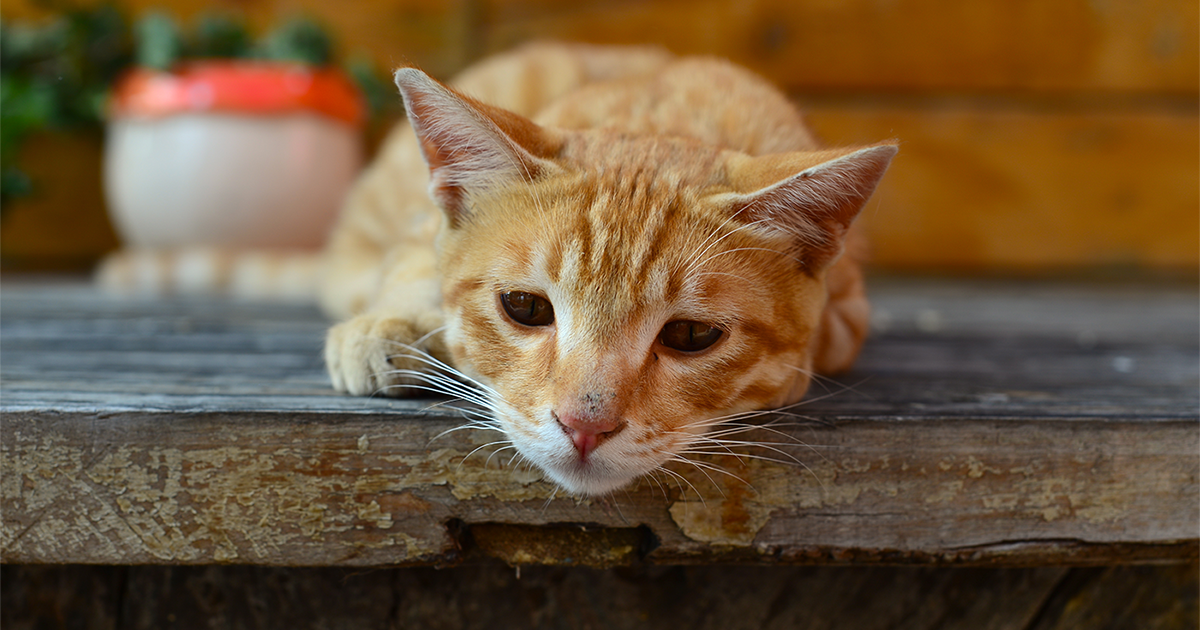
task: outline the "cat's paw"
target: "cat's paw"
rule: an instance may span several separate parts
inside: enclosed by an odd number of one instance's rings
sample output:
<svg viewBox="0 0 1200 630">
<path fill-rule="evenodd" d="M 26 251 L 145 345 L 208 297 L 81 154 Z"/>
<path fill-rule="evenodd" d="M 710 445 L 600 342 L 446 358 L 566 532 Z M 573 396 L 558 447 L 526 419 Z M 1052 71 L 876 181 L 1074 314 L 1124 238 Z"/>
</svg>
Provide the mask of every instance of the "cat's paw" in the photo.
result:
<svg viewBox="0 0 1200 630">
<path fill-rule="evenodd" d="M 426 353 L 441 361 L 445 360 L 444 347 L 439 329 L 439 318 L 432 316 L 422 319 L 414 319 L 367 313 L 355 317 L 332 327 L 326 336 L 325 359 L 334 389 L 354 395 L 380 395 L 397 396 L 419 395 L 422 391 L 413 387 L 421 382 L 411 371 L 429 371 L 428 359 L 422 360 L 419 353 Z"/>
</svg>

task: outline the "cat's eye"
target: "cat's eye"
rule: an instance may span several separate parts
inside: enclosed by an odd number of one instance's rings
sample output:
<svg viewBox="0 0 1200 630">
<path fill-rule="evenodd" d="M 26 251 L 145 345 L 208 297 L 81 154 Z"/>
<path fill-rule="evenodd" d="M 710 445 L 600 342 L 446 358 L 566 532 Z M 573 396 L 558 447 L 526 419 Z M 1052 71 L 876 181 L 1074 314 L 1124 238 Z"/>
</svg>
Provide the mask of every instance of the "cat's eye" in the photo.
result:
<svg viewBox="0 0 1200 630">
<path fill-rule="evenodd" d="M 553 323 L 554 319 L 553 307 L 546 298 L 530 293 L 518 291 L 511 291 L 500 294 L 500 299 L 502 306 L 509 317 L 516 322 L 528 326 L 545 326 Z"/>
<path fill-rule="evenodd" d="M 710 347 L 718 341 L 723 334 L 722 330 L 704 323 L 690 320 L 679 320 L 670 322 L 664 326 L 660 333 L 658 340 L 663 346 L 684 352 L 697 352 Z"/>
</svg>

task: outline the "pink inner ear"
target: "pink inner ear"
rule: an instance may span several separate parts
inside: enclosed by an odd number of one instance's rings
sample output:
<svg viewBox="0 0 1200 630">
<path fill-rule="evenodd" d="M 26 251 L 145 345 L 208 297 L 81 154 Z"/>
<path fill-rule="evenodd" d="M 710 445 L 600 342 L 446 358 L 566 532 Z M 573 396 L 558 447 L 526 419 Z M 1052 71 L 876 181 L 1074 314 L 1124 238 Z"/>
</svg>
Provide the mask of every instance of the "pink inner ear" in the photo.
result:
<svg viewBox="0 0 1200 630">
<path fill-rule="evenodd" d="M 509 181 L 528 181 L 536 177 L 542 167 L 540 157 L 547 157 L 556 152 L 560 144 L 554 136 L 531 121 L 513 113 L 477 102 L 442 85 L 418 70 L 409 68 L 396 71 L 396 80 L 431 175 L 430 194 L 455 224 L 462 217 L 464 195 L 472 189 Z"/>
<path fill-rule="evenodd" d="M 769 227 L 783 232 L 795 239 L 805 255 L 805 261 L 810 269 L 821 269 L 833 262 L 840 253 L 845 234 L 878 184 L 897 149 L 894 145 L 883 145 L 859 150 L 812 167 L 756 192 L 745 195 L 738 209 L 753 221 L 763 220 Z"/>
</svg>

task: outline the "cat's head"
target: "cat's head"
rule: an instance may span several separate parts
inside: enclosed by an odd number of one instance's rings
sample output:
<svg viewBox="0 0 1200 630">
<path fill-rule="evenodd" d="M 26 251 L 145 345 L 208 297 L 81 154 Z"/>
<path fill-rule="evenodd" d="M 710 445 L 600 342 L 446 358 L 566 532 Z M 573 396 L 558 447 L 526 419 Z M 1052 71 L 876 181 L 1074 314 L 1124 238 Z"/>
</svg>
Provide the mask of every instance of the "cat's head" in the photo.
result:
<svg viewBox="0 0 1200 630">
<path fill-rule="evenodd" d="M 448 344 L 459 368 L 492 388 L 495 417 L 521 453 L 569 491 L 586 495 L 609 492 L 683 454 L 707 448 L 703 434 L 724 416 L 789 403 L 802 397 L 811 373 L 813 339 L 826 299 L 825 272 L 841 252 L 844 234 L 874 188 L 896 150 L 894 145 L 753 157 L 679 138 L 630 136 L 602 130 L 573 131 L 541 127 L 527 119 L 460 96 L 415 70 L 400 70 L 396 76 L 431 175 L 430 193 L 446 215 L 439 245 Z"/>
</svg>

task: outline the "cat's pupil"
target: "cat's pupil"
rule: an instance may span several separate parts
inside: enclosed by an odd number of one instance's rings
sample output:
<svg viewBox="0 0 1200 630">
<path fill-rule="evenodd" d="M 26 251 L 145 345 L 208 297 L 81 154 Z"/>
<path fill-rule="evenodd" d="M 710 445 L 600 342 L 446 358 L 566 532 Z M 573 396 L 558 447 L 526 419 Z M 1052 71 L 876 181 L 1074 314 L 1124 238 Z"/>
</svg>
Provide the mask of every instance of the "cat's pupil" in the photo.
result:
<svg viewBox="0 0 1200 630">
<path fill-rule="evenodd" d="M 551 324 L 554 320 L 553 307 L 546 298 L 531 293 L 516 291 L 504 292 L 500 297 L 503 308 L 510 318 L 516 322 L 528 326 L 545 326 Z"/>
<path fill-rule="evenodd" d="M 685 352 L 697 352 L 713 345 L 723 334 L 722 330 L 704 323 L 690 320 L 677 320 L 665 325 L 659 335 L 659 342 L 666 347 Z"/>
</svg>

